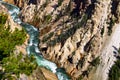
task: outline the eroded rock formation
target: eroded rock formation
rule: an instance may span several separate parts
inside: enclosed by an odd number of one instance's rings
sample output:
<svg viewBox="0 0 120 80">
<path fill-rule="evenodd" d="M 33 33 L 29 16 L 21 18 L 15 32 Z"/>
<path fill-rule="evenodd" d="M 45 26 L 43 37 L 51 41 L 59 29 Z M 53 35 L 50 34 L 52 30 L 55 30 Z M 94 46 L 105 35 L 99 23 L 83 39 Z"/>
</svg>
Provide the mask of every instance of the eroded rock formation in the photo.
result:
<svg viewBox="0 0 120 80">
<path fill-rule="evenodd" d="M 60 67 L 64 67 L 68 74 L 71 75 L 72 79 L 75 80 L 80 76 L 82 75 L 83 76 L 83 80 L 90 79 L 89 74 L 93 68 L 92 64 L 91 64 L 93 60 L 97 57 L 101 55 L 100 53 L 102 50 L 107 39 L 111 34 L 114 29 L 115 24 L 120 22 L 120 1 L 118 0 L 67 0 L 46 0 L 48 1 L 42 0 L 35 0 L 35 2 L 29 1 L 25 4 L 27 5 L 23 7 L 22 8 L 20 16 L 22 20 L 31 24 L 32 24 L 38 28 L 40 32 L 40 49 L 42 53 L 45 58 L 54 62 Z M 13 4 L 17 4 L 14 1 Z M 17 5 L 20 7 L 21 3 L 20 5 Z"/>
</svg>

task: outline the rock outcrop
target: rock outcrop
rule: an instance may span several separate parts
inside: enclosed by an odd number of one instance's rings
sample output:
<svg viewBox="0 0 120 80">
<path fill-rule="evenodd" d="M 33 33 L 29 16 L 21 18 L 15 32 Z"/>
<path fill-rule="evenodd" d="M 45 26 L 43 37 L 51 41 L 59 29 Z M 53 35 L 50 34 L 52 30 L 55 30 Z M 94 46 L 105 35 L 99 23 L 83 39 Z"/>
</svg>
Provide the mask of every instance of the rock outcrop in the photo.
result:
<svg viewBox="0 0 120 80">
<path fill-rule="evenodd" d="M 72 79 L 75 80 L 81 76 L 82 76 L 83 80 L 91 79 L 90 78 L 90 73 L 94 67 L 93 64 L 95 62 L 93 62 L 96 58 L 97 57 L 101 55 L 100 53 L 104 47 L 104 44 L 108 41 L 106 41 L 110 36 L 115 27 L 113 27 L 115 24 L 120 22 L 120 1 L 118 0 L 67 0 L 46 0 L 48 1 L 42 0 L 36 0 L 33 2 L 29 1 L 25 2 L 26 5 L 21 8 L 21 12 L 20 16 L 23 21 L 31 24 L 35 26 L 39 29 L 40 33 L 40 49 L 42 53 L 42 54 L 45 58 L 54 62 L 60 67 L 64 67 L 66 71 L 70 76 L 71 74 Z M 15 4 L 15 2 L 12 3 Z"/>
<path fill-rule="evenodd" d="M 8 18 L 6 22 L 5 26 L 10 26 L 10 29 L 12 33 L 17 27 L 18 30 L 22 30 L 22 26 L 21 26 L 18 24 L 14 22 L 12 18 L 8 12 L 9 11 L 5 8 L 6 7 L 0 4 L 0 13 L 3 13 L 8 15 Z M 23 54 L 27 54 L 26 49 L 27 43 L 29 36 L 27 34 L 27 38 L 25 42 L 23 42 L 25 43 L 19 46 L 16 46 L 16 48 L 15 52 L 19 53 L 20 52 L 25 53 Z"/>
<path fill-rule="evenodd" d="M 21 9 L 24 5 L 24 2 L 26 1 L 23 0 L 2 0 L 11 4 L 13 4 L 19 6 Z"/>
<path fill-rule="evenodd" d="M 0 13 L 4 13 L 8 15 L 8 19 L 6 23 L 6 27 L 8 25 L 10 25 L 11 32 L 12 31 L 16 30 L 14 29 L 16 28 L 20 30 L 22 29 L 20 25 L 16 24 L 12 19 L 9 13 L 8 12 L 8 11 L 4 6 L 0 4 Z"/>
<path fill-rule="evenodd" d="M 32 75 L 28 76 L 24 74 L 21 74 L 19 79 L 25 80 L 25 79 L 30 80 L 51 80 L 52 77 L 53 78 L 55 79 L 53 80 L 57 80 L 57 79 L 56 75 L 46 69 L 40 67 L 36 67 L 38 68 L 34 71 L 33 71 Z M 14 32 L 17 27 L 18 30 L 22 30 L 22 26 L 21 26 L 13 21 L 13 20 L 6 7 L 0 3 L 0 14 L 6 14 L 8 16 L 7 20 L 5 24 L 5 27 L 10 26 L 11 33 L 12 32 Z M 29 36 L 27 35 L 25 36 L 27 37 L 25 41 L 22 45 L 17 45 L 15 48 L 14 53 L 16 54 L 23 53 L 23 56 L 27 55 L 26 46 L 27 48 Z M 2 72 L 2 67 L 0 65 L 0 69 Z M 15 75 L 15 79 L 18 79 L 16 76 Z M 51 78 L 50 79 L 49 75 L 51 75 Z M 43 69 L 44 73 L 42 71 Z M 4 73 L 0 74 L 2 75 Z"/>
</svg>

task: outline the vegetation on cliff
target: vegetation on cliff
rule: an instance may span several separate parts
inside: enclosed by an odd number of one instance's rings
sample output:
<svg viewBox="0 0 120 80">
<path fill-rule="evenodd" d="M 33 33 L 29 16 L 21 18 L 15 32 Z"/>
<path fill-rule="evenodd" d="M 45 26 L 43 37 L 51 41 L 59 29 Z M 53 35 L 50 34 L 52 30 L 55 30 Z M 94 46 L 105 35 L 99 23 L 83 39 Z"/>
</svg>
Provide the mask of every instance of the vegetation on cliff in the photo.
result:
<svg viewBox="0 0 120 80">
<path fill-rule="evenodd" d="M 22 29 L 23 30 L 14 29 L 16 30 L 12 32 L 10 29 L 10 25 L 8 26 L 5 25 L 6 22 L 8 18 L 7 14 L 3 13 L 0 13 L 0 68 L 1 66 L 0 75 L 0 80 L 2 79 L 6 79 L 13 80 L 13 78 L 18 77 L 19 77 L 19 75 L 23 73 L 27 75 L 30 75 L 32 72 L 37 66 L 36 62 L 34 61 L 34 57 L 32 56 L 30 57 L 29 55 L 29 57 L 25 55 L 24 55 L 21 53 L 14 53 L 15 47 L 16 45 L 20 45 L 23 44 L 26 38 L 26 32 Z"/>
<path fill-rule="evenodd" d="M 7 15 L 3 13 L 1 13 L 0 16 L 0 50 L 1 56 L 0 54 L 0 59 L 1 61 L 4 57 L 8 57 L 10 54 L 14 49 L 16 45 L 20 45 L 24 42 L 26 38 L 26 34 L 24 30 L 23 29 L 21 30 L 15 29 L 15 31 L 13 32 L 10 31 L 10 26 L 5 26 L 6 21 L 7 19 Z"/>
<path fill-rule="evenodd" d="M 108 53 L 109 51 L 108 49 L 104 49 L 104 51 L 101 50 L 107 45 L 107 48 L 111 49 L 110 45 L 117 44 L 111 41 L 117 41 L 115 42 L 119 43 L 116 37 L 113 37 L 115 31 L 115 27 L 118 23 L 119 17 L 119 0 L 90 0 L 38 0 L 40 3 L 29 5 L 29 4 L 21 8 L 21 14 L 20 16 L 24 22 L 28 22 L 38 28 L 38 29 L 40 33 L 39 37 L 40 41 L 39 45 L 41 49 L 40 49 L 42 54 L 44 58 L 52 61 L 61 66 L 66 70 L 68 74 L 70 74 L 73 79 L 82 78 L 81 80 L 91 77 L 90 73 L 94 72 L 96 69 L 96 72 L 101 76 L 99 77 L 104 77 L 104 75 L 106 79 L 106 72 L 110 67 L 110 65 L 102 67 L 101 71 L 103 71 L 103 73 L 101 72 L 97 72 L 100 67 L 103 63 L 107 65 L 107 59 L 112 60 L 114 56 L 110 56 L 110 58 L 108 58 L 108 56 L 114 53 Z M 98 55 L 99 55 L 99 53 L 102 58 L 96 57 L 98 58 L 93 57 Z M 115 36 L 118 36 L 115 32 Z M 103 55 L 108 55 L 106 56 L 101 56 Z M 95 74 L 96 76 L 96 73 L 92 74 L 94 75 Z M 110 64 L 112 63 L 111 61 Z"/>
<path fill-rule="evenodd" d="M 116 57 L 118 58 L 116 62 L 115 60 L 115 63 L 111 68 L 109 72 L 109 80 L 120 80 L 120 56 Z M 118 53 L 120 54 L 120 49 L 119 47 Z"/>
<path fill-rule="evenodd" d="M 33 72 L 32 71 L 36 69 L 37 65 L 35 61 L 33 56 L 29 57 L 27 56 L 23 56 L 23 54 L 21 53 L 17 55 L 13 53 L 10 53 L 10 56 L 3 59 L 2 62 L 2 66 L 5 70 L 4 71 L 4 75 L 1 77 L 4 79 L 8 78 L 8 80 L 10 76 L 11 77 L 14 75 L 16 75 L 18 78 L 20 74 L 24 74 L 29 75 Z"/>
</svg>

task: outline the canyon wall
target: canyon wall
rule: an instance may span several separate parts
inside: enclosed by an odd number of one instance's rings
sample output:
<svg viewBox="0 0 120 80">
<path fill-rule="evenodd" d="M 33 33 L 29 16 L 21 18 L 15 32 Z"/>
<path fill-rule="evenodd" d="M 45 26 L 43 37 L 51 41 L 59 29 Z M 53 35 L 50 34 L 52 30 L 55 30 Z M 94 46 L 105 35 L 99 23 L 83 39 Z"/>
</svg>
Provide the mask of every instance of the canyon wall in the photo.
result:
<svg viewBox="0 0 120 80">
<path fill-rule="evenodd" d="M 101 55 L 101 51 L 103 50 L 105 45 L 103 44 L 106 44 L 108 39 L 110 39 L 111 35 L 115 28 L 114 25 L 120 22 L 120 1 L 118 0 L 67 0 L 43 0 L 27 1 L 26 2 L 22 0 L 16 2 L 11 0 L 12 1 L 4 0 L 6 1 L 16 5 L 20 7 L 21 8 L 21 12 L 20 16 L 23 21 L 31 24 L 35 26 L 39 29 L 40 33 L 40 44 L 39 44 L 42 54 L 45 58 L 54 62 L 60 67 L 61 67 L 65 68 L 66 72 L 71 76 L 73 80 L 75 80 L 81 77 L 82 75 L 82 80 L 90 80 L 91 72 L 100 64 L 94 64 L 94 61 Z"/>
</svg>

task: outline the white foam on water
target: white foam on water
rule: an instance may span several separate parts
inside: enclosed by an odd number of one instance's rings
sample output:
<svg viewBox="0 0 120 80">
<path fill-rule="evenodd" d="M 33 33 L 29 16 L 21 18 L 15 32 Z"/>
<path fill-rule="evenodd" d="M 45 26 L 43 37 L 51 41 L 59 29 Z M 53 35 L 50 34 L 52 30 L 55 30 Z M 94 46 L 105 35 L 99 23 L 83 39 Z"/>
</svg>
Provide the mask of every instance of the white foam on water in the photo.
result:
<svg viewBox="0 0 120 80">
<path fill-rule="evenodd" d="M 20 9 L 17 7 L 13 5 L 0 1 L 0 2 L 8 8 L 9 12 L 10 13 L 12 18 L 16 23 L 21 24 L 24 28 L 25 26 L 25 28 L 29 34 L 30 36 L 29 43 L 26 49 L 29 56 L 31 54 L 32 50 L 36 49 L 35 50 L 36 53 L 33 54 L 41 53 L 40 52 L 38 47 L 38 43 L 34 42 L 35 40 L 33 39 L 39 39 L 34 37 L 38 37 L 38 32 L 39 34 L 38 29 L 31 25 L 27 23 L 22 22 L 19 18 L 18 16 Z M 43 58 L 44 57 L 40 55 L 36 56 L 38 55 L 35 55 L 36 60 L 39 66 L 42 66 L 50 70 L 54 73 L 57 74 L 59 80 L 69 80 L 71 79 L 67 79 L 66 75 L 63 74 L 65 73 L 59 72 L 56 71 L 57 67 L 55 63 L 49 61 Z M 33 46 L 33 47 L 31 50 L 30 47 Z"/>
<path fill-rule="evenodd" d="M 38 29 L 31 25 L 34 30 L 34 31 L 38 31 Z"/>
<path fill-rule="evenodd" d="M 36 53 L 40 53 L 39 48 L 35 46 L 35 49 Z"/>
<path fill-rule="evenodd" d="M 6 2 L 1 2 L 6 8 L 7 6 L 7 10 L 8 9 L 10 14 L 13 15 L 11 14 L 15 13 L 19 14 L 20 9 L 17 7 L 11 4 L 5 3 Z M 14 7 L 14 8 L 13 9 L 13 7 Z"/>
<path fill-rule="evenodd" d="M 28 54 L 29 56 L 30 54 L 30 48 L 27 46 L 26 50 Z"/>
<path fill-rule="evenodd" d="M 38 65 L 48 68 L 46 69 L 50 69 L 53 73 L 57 73 L 56 72 L 57 67 L 55 63 L 49 61 L 44 59 L 45 58 L 41 59 L 37 56 L 36 55 L 36 60 L 38 64 Z"/>
<path fill-rule="evenodd" d="M 38 44 L 37 43 L 33 43 L 35 44 L 33 45 L 38 47 Z"/>
<path fill-rule="evenodd" d="M 64 73 L 57 73 L 57 76 L 59 80 L 72 80 L 67 78 L 65 78 L 67 77 L 62 74 Z"/>
<path fill-rule="evenodd" d="M 61 68 L 57 68 L 56 72 L 57 71 L 56 73 L 59 80 L 71 80 L 69 76 L 67 74 L 65 70 L 66 69 Z"/>
<path fill-rule="evenodd" d="M 31 46 L 33 45 L 33 42 L 31 40 L 28 45 Z"/>
<path fill-rule="evenodd" d="M 16 18 L 13 20 L 19 24 L 23 23 L 22 22 L 19 18 Z"/>
<path fill-rule="evenodd" d="M 65 80 L 61 73 L 58 73 L 58 79 L 61 80 Z"/>
</svg>

